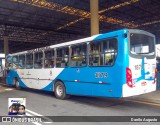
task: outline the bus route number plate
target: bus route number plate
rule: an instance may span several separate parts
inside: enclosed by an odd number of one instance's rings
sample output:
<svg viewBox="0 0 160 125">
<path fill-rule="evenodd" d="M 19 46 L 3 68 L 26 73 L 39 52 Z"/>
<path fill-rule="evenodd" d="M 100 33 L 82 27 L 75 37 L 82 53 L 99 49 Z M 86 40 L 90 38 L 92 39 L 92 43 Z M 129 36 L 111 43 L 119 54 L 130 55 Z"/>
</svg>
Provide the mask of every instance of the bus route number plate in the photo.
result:
<svg viewBox="0 0 160 125">
<path fill-rule="evenodd" d="M 96 78 L 107 78 L 108 76 L 107 72 L 96 72 L 95 75 Z"/>
</svg>

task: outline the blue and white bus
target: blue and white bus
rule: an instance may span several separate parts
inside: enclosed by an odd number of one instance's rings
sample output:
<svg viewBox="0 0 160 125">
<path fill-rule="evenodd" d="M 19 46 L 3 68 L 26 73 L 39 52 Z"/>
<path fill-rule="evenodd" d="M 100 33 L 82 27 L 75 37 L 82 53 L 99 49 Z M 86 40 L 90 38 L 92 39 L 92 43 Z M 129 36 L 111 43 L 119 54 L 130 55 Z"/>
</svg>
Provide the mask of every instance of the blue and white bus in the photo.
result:
<svg viewBox="0 0 160 125">
<path fill-rule="evenodd" d="M 140 30 L 132 29 L 124 29 L 108 33 L 101 34 L 86 38 L 40 48 L 8 55 L 6 59 L 7 61 L 7 71 L 6 82 L 10 85 L 14 85 L 18 88 L 30 88 L 54 92 L 56 97 L 60 99 L 64 99 L 68 97 L 68 95 L 99 96 L 104 97 L 117 97 L 115 98 L 124 97 L 138 95 L 151 92 L 156 90 L 156 86 L 155 71 L 156 67 L 155 44 L 155 36 L 148 32 Z"/>
</svg>

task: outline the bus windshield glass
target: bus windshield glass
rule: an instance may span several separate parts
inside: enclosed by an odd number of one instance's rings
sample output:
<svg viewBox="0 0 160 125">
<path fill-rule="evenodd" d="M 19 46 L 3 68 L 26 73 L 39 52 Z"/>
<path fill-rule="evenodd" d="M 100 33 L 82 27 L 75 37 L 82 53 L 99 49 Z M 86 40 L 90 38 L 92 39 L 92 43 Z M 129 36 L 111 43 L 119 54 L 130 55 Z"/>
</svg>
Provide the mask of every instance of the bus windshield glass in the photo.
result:
<svg viewBox="0 0 160 125">
<path fill-rule="evenodd" d="M 141 55 L 146 54 L 153 55 L 155 50 L 154 37 L 144 34 L 130 33 L 130 50 L 132 54 Z"/>
</svg>

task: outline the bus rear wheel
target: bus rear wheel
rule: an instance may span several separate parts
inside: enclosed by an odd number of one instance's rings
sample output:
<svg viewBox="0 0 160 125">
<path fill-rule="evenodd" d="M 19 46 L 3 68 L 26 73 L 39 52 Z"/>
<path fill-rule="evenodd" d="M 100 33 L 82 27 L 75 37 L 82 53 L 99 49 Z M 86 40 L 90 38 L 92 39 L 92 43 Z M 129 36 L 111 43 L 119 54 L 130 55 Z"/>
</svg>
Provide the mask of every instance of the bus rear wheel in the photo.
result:
<svg viewBox="0 0 160 125">
<path fill-rule="evenodd" d="M 63 100 L 69 98 L 69 95 L 66 94 L 66 88 L 63 83 L 64 82 L 58 81 L 56 81 L 54 87 L 54 92 L 57 99 L 62 99 Z"/>
<path fill-rule="evenodd" d="M 19 82 L 17 78 L 16 79 L 15 77 L 14 82 L 16 89 L 19 89 L 17 90 L 21 89 Z"/>
</svg>

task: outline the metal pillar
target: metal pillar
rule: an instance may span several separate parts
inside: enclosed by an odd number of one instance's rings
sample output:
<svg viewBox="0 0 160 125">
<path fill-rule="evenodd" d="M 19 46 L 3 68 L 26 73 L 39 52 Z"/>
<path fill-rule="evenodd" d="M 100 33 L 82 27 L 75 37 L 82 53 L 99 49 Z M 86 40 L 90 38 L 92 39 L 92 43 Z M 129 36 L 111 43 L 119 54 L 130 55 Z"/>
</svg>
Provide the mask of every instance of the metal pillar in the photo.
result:
<svg viewBox="0 0 160 125">
<path fill-rule="evenodd" d="M 6 56 L 9 52 L 9 47 L 8 40 L 8 36 L 3 36 L 4 42 L 4 53 Z"/>
<path fill-rule="evenodd" d="M 99 11 L 98 7 L 99 3 L 98 5 L 98 0 L 90 0 L 90 5 L 91 19 L 91 36 L 94 35 L 99 34 L 99 18 L 98 11 Z"/>
</svg>

